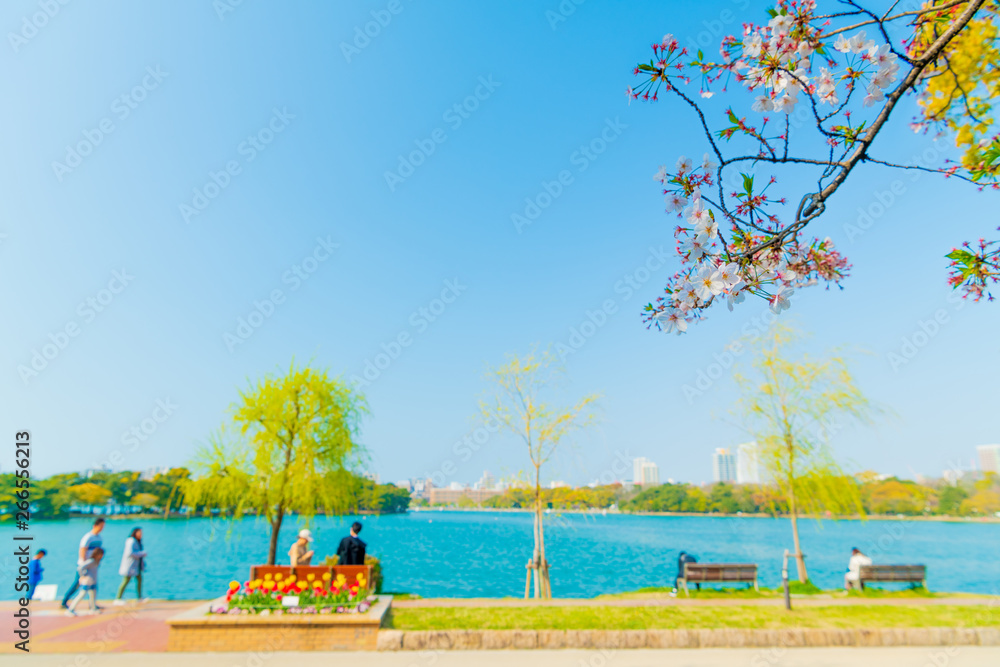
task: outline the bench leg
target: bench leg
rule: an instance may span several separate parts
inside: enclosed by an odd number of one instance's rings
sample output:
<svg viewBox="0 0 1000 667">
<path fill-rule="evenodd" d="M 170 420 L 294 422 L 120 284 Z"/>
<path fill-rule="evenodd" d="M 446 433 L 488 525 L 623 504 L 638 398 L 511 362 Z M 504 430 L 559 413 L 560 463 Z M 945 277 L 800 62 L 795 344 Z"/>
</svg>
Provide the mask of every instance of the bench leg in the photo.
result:
<svg viewBox="0 0 1000 667">
<path fill-rule="evenodd" d="M 759 592 L 758 581 L 755 577 L 755 579 L 753 583 L 753 587 L 756 592 Z"/>
<path fill-rule="evenodd" d="M 686 579 L 682 579 L 681 581 L 686 597 L 690 597 Z"/>
</svg>

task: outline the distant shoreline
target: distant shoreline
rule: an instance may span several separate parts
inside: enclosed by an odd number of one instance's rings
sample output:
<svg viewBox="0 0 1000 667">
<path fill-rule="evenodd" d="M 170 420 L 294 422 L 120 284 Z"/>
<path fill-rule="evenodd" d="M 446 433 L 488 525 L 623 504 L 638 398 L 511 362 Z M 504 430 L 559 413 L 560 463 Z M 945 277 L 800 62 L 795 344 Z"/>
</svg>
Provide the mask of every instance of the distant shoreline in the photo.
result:
<svg viewBox="0 0 1000 667">
<path fill-rule="evenodd" d="M 601 515 L 667 517 L 699 517 L 719 519 L 789 519 L 788 515 L 774 515 L 763 513 L 739 513 L 735 514 L 686 512 L 646 512 L 594 509 L 550 509 L 547 514 Z M 799 515 L 803 519 L 844 520 L 899 521 L 932 522 L 972 524 L 993 524 L 1000 523 L 1000 517 L 969 517 L 906 515 L 829 516 Z M 377 516 L 389 516 L 408 513 L 414 514 L 440 512 L 495 513 L 532 513 L 531 508 L 464 508 L 443 506 L 409 508 L 405 513 L 381 513 L 361 512 L 342 515 L 318 514 L 314 517 Z M 221 515 L 209 516 L 172 513 L 168 516 L 158 513 L 138 514 L 120 514 L 100 515 L 109 520 L 144 520 L 222 519 L 233 518 Z M 61 518 L 38 519 L 41 521 L 57 521 L 70 519 L 91 518 L 97 515 L 80 513 Z M 247 514 L 243 518 L 256 518 L 257 515 Z M 0 527 L 7 522 L 0 518 Z"/>
<path fill-rule="evenodd" d="M 639 516 L 688 517 L 725 518 L 756 518 L 787 519 L 789 515 L 774 515 L 763 513 L 737 513 L 733 514 L 719 513 L 677 512 L 646 512 L 594 509 L 549 509 L 548 514 L 620 515 Z M 958 523 L 1000 523 L 1000 517 L 966 517 L 909 515 L 868 515 L 863 518 L 859 515 L 829 516 L 799 515 L 801 519 L 897 521 L 916 521 Z M 529 508 L 465 508 L 442 506 L 410 508 L 410 513 L 429 512 L 501 512 L 530 513 L 534 511 Z"/>
</svg>

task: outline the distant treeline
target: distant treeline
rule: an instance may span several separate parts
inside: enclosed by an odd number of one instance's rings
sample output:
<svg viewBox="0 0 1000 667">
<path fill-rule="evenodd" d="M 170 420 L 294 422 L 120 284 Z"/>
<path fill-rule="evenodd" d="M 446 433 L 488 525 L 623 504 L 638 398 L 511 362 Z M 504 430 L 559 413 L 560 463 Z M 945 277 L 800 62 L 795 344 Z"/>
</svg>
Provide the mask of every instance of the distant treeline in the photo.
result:
<svg viewBox="0 0 1000 667">
<path fill-rule="evenodd" d="M 59 474 L 43 479 L 32 479 L 30 489 L 30 505 L 33 518 L 43 519 L 66 518 L 71 512 L 132 513 L 225 513 L 229 509 L 202 505 L 191 507 L 185 506 L 185 486 L 192 477 L 188 469 L 181 467 L 171 469 L 150 479 L 141 479 L 142 473 L 133 471 L 109 472 L 94 472 L 88 476 L 78 473 Z M 348 513 L 399 513 L 408 510 L 410 498 L 407 491 L 390 484 L 378 484 L 359 476 L 351 476 L 355 501 Z M 12 517 L 16 511 L 15 474 L 0 474 L 0 520 Z"/>
<path fill-rule="evenodd" d="M 669 483 L 630 490 L 619 484 L 591 487 L 542 489 L 542 500 L 545 507 L 558 510 L 608 509 L 613 507 L 630 512 L 736 513 L 781 515 L 787 512 L 787 502 L 773 487 L 765 485 L 739 485 L 720 483 L 703 486 L 681 483 Z M 878 479 L 870 473 L 856 476 L 864 511 L 873 515 L 904 515 L 991 516 L 1000 511 L 1000 476 L 990 473 L 977 480 L 963 480 L 956 483 L 921 484 L 896 478 Z M 460 507 L 511 508 L 530 508 L 533 501 L 532 490 L 527 488 L 511 488 L 478 504 L 465 495 L 452 505 Z"/>
</svg>

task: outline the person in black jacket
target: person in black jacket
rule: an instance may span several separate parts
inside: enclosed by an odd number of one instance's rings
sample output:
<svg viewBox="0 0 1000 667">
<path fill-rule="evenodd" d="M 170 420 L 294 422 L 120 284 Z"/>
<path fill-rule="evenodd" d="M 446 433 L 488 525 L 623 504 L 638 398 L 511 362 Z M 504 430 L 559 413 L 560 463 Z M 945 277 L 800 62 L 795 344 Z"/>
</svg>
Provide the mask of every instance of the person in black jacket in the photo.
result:
<svg viewBox="0 0 1000 667">
<path fill-rule="evenodd" d="M 693 556 L 684 551 L 681 551 L 678 558 L 678 572 L 673 589 L 671 592 L 672 595 L 676 595 L 678 589 L 679 579 L 683 576 L 686 563 L 694 563 L 698 560 Z M 700 583 L 696 583 L 696 589 L 700 591 Z"/>
<path fill-rule="evenodd" d="M 342 539 L 337 550 L 338 564 L 343 565 L 365 565 L 366 543 L 357 537 L 362 528 L 361 522 L 354 522 L 351 527 L 350 535 Z"/>
</svg>

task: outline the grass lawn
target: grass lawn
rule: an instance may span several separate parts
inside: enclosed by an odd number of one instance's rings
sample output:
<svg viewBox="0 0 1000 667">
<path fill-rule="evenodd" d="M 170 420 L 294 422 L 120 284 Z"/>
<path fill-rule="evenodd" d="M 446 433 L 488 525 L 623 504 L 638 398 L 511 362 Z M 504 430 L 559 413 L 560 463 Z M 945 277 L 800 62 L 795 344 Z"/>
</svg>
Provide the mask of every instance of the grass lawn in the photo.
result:
<svg viewBox="0 0 1000 667">
<path fill-rule="evenodd" d="M 514 629 L 601 629 L 614 630 L 637 629 L 754 628 L 770 629 L 793 628 L 877 628 L 900 627 L 1000 627 L 1000 609 L 988 606 L 937 605 L 929 606 L 831 606 L 800 608 L 789 612 L 780 607 L 748 606 L 717 607 L 505 607 L 483 608 L 441 607 L 392 609 L 387 627 L 404 630 L 485 629 L 495 630 Z"/>
<path fill-rule="evenodd" d="M 843 598 L 847 597 L 872 598 L 912 598 L 953 597 L 961 594 L 937 593 L 931 592 L 924 588 L 898 587 L 891 590 L 868 586 L 864 591 L 854 590 L 847 592 L 842 589 L 832 590 L 823 590 L 808 583 L 791 582 L 790 593 L 795 596 L 822 595 Z M 769 589 L 761 586 L 759 591 L 744 586 L 736 587 L 714 587 L 705 584 L 700 592 L 692 586 L 689 591 L 691 599 L 745 599 L 778 598 L 783 597 L 783 590 L 779 588 Z M 600 595 L 598 599 L 604 598 L 615 599 L 655 598 L 667 596 L 672 589 L 668 587 L 648 587 L 623 593 Z M 682 599 L 687 597 L 682 590 L 676 594 Z"/>
</svg>

